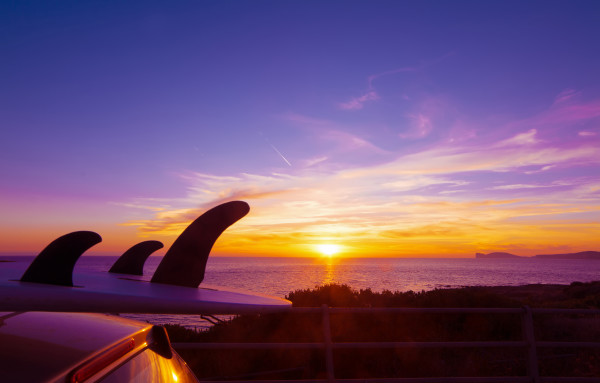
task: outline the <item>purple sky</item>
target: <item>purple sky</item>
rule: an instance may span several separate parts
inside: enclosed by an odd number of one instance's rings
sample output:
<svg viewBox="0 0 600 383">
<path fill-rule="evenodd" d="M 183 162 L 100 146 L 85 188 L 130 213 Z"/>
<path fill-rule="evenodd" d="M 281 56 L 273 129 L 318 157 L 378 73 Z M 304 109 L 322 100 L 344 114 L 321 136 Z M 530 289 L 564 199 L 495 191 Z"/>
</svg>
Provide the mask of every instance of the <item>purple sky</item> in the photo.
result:
<svg viewBox="0 0 600 383">
<path fill-rule="evenodd" d="M 2 129 L 0 144 L 0 251 L 38 251 L 53 238 L 73 230 L 95 230 L 105 237 L 99 251 L 119 251 L 149 236 L 169 244 L 184 225 L 207 208 L 225 200 L 244 199 L 253 207 L 249 216 L 230 229 L 219 248 L 222 253 L 283 254 L 309 255 L 317 243 L 337 243 L 350 255 L 424 255 L 471 256 L 476 251 L 511 251 L 522 255 L 600 249 L 600 1 L 525 1 L 109 1 L 35 2 L 19 1 L 0 4 L 0 122 Z"/>
</svg>

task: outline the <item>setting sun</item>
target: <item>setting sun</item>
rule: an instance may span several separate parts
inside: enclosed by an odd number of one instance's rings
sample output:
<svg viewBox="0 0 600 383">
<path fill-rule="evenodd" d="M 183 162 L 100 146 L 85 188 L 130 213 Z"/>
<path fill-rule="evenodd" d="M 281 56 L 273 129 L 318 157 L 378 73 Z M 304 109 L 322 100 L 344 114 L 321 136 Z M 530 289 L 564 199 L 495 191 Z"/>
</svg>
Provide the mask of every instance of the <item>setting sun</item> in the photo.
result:
<svg viewBox="0 0 600 383">
<path fill-rule="evenodd" d="M 334 256 L 341 251 L 341 246 L 336 244 L 319 244 L 315 246 L 318 252 L 319 252 L 324 256 L 330 257 Z"/>
</svg>

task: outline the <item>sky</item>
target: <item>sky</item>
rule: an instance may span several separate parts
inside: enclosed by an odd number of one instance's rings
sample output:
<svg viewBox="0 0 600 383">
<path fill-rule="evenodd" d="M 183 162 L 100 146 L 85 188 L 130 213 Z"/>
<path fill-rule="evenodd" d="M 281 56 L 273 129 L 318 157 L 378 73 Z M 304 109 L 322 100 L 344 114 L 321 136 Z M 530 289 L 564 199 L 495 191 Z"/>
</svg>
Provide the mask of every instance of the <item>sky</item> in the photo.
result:
<svg viewBox="0 0 600 383">
<path fill-rule="evenodd" d="M 206 210 L 225 201 L 244 200 L 252 206 L 249 215 L 228 229 L 214 246 L 215 255 L 284 256 L 316 256 L 334 248 L 340 256 L 431 257 L 473 257 L 475 252 L 507 251 L 521 256 L 600 249 L 600 2 L 591 1 L 252 1 L 10 1 L 0 4 L 0 253 L 37 253 L 58 236 L 77 230 L 93 230 L 104 238 L 90 254 L 120 253 L 141 240 L 156 239 L 168 246 L 187 225 Z"/>
</svg>

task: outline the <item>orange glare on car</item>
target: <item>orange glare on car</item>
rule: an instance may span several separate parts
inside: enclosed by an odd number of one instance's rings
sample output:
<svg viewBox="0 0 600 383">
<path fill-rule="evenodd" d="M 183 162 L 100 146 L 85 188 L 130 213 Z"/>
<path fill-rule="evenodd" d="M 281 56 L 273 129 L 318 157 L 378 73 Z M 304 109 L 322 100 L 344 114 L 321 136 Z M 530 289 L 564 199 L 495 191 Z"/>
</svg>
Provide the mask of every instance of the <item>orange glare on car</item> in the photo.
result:
<svg viewBox="0 0 600 383">
<path fill-rule="evenodd" d="M 112 363 L 116 361 L 135 348 L 135 343 L 134 339 L 130 338 L 110 349 L 92 360 L 85 363 L 73 372 L 70 379 L 70 383 L 80 383 L 85 381 Z"/>
</svg>

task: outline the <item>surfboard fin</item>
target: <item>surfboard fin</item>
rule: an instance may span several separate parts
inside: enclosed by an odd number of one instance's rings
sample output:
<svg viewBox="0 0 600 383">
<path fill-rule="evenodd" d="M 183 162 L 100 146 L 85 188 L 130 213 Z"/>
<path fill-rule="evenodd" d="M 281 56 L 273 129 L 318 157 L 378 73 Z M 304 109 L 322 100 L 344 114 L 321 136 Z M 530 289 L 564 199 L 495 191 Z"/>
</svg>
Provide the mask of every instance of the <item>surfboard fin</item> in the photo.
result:
<svg viewBox="0 0 600 383">
<path fill-rule="evenodd" d="M 207 211 L 190 224 L 175 241 L 165 255 L 152 277 L 151 282 L 190 287 L 198 287 L 204 278 L 206 265 L 210 251 L 221 233 L 248 213 L 250 209 L 248 203 L 241 201 L 232 201 L 217 206 Z"/>
<path fill-rule="evenodd" d="M 77 231 L 61 236 L 53 241 L 44 249 L 37 256 L 30 265 L 19 281 L 68 286 L 73 286 L 72 275 L 75 264 L 79 257 L 87 250 L 102 240 L 100 235 L 94 232 L 88 231 Z"/>
<path fill-rule="evenodd" d="M 115 273 L 135 275 L 143 275 L 143 271 L 144 263 L 151 254 L 164 246 L 160 241 L 149 240 L 141 242 L 133 246 L 120 256 L 116 262 L 112 266 L 109 271 L 111 273 Z"/>
</svg>

